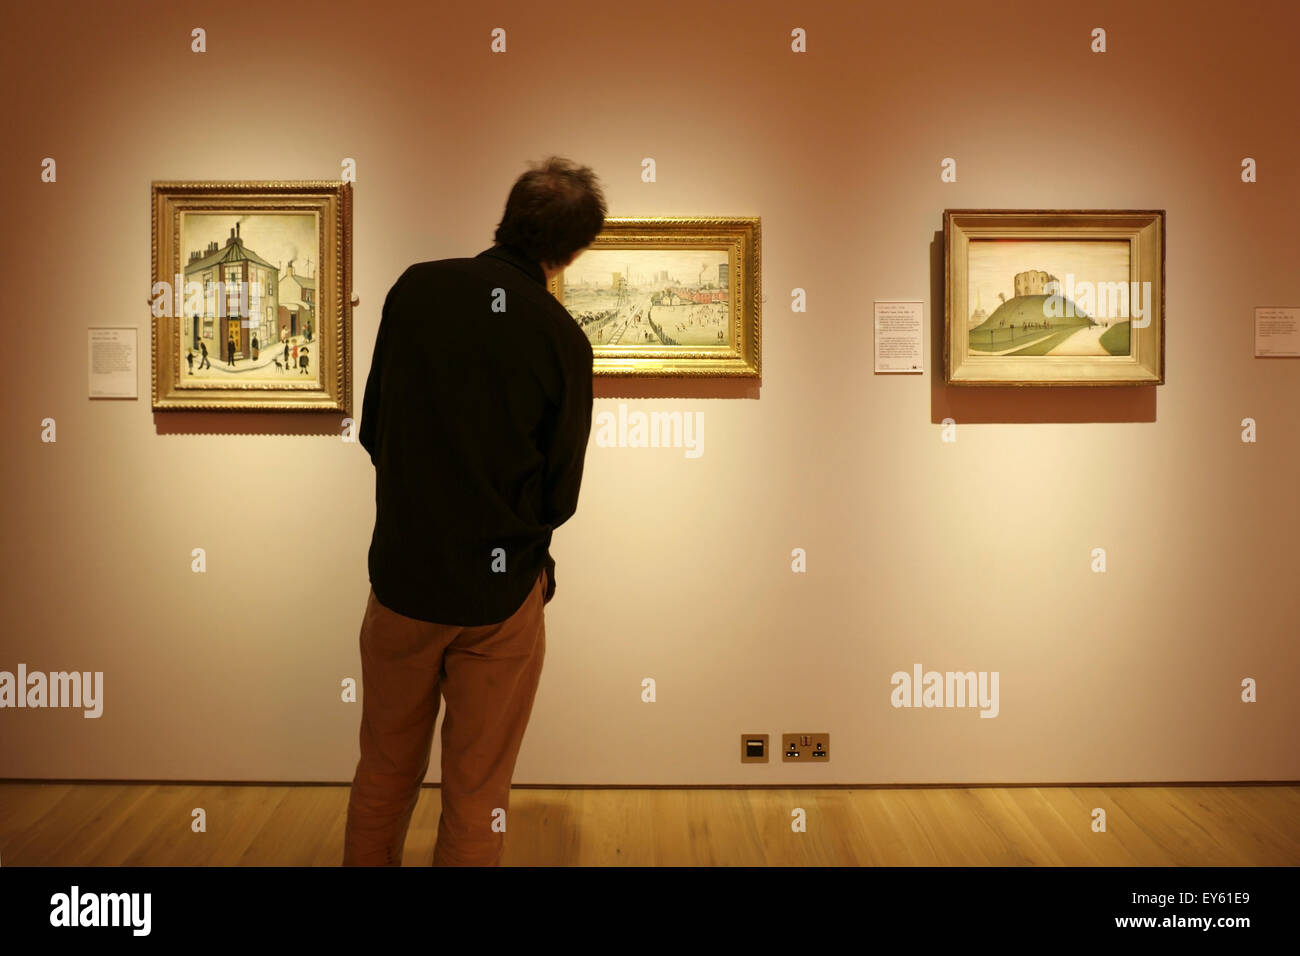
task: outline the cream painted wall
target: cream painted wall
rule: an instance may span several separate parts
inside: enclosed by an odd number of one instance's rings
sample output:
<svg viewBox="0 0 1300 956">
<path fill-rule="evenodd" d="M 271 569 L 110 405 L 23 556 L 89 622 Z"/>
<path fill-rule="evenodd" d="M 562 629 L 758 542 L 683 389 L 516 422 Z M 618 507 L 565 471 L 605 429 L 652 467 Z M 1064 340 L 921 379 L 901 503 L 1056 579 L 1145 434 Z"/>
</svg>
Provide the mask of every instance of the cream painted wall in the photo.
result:
<svg viewBox="0 0 1300 956">
<path fill-rule="evenodd" d="M 1243 780 L 1300 779 L 1297 612 L 1300 361 L 1253 359 L 1253 307 L 1300 304 L 1294 223 L 1300 191 L 1293 5 L 1283 2 L 930 5 L 730 3 L 432 5 L 344 4 L 314 8 L 233 0 L 219 14 L 162 3 L 19 6 L 8 13 L 4 260 L 6 268 L 1 669 L 104 671 L 105 713 L 0 710 L 0 777 L 348 781 L 355 765 L 360 705 L 339 702 L 339 680 L 357 676 L 374 476 L 363 450 L 338 440 L 336 418 L 153 414 L 149 406 L 150 180 L 337 178 L 343 157 L 356 158 L 354 393 L 358 408 L 385 292 L 408 263 L 485 249 L 511 183 L 529 160 L 560 152 L 597 168 L 615 215 L 757 214 L 763 216 L 763 383 L 756 389 L 600 382 L 597 407 L 704 411 L 705 455 L 692 461 L 676 449 L 590 448 L 579 514 L 555 536 L 559 591 L 549 610 L 546 666 L 516 783 L 669 784 Z M 1157 389 L 956 391 L 942 385 L 939 231 L 944 207 L 1167 208 L 1167 384 Z M 1000 713 L 891 708 L 889 676 L 918 662 L 932 669 L 1000 672 Z M 924 377 L 872 375 L 871 299 L 924 298 L 932 325 Z M 139 402 L 86 399 L 86 327 L 135 325 L 143 356 Z M 816 769 L 738 764 L 738 734 L 830 731 L 833 761 Z M 270 510 L 249 510 L 242 487 L 302 488 Z M 508 54 L 489 55 L 489 30 L 507 28 Z M 191 27 L 207 27 L 208 53 L 189 53 Z M 1107 28 L 1109 53 L 1088 52 L 1092 27 Z M 808 30 L 808 54 L 788 52 L 792 27 Z M 1259 161 L 1258 184 L 1238 181 L 1243 156 Z M 1091 548 L 1107 548 L 1109 573 L 1089 572 Z M 1259 702 L 1239 702 L 1242 677 L 1259 680 Z M 190 573 L 191 548 L 207 548 L 208 574 Z M 44 156 L 58 160 L 58 184 L 39 182 Z M 793 547 L 808 549 L 808 573 L 790 573 Z M 1244 416 L 1258 420 L 1258 444 L 1239 441 Z M 959 421 L 957 443 L 940 443 L 940 420 Z M 639 181 L 644 156 L 658 160 L 658 183 Z M 958 182 L 939 182 L 942 158 L 957 159 Z M 807 314 L 788 308 L 794 286 L 808 290 Z M 57 444 L 39 441 L 43 417 L 57 419 Z M 198 501 L 225 501 L 220 519 L 206 519 Z M 640 701 L 645 676 L 658 681 L 657 703 Z"/>
</svg>

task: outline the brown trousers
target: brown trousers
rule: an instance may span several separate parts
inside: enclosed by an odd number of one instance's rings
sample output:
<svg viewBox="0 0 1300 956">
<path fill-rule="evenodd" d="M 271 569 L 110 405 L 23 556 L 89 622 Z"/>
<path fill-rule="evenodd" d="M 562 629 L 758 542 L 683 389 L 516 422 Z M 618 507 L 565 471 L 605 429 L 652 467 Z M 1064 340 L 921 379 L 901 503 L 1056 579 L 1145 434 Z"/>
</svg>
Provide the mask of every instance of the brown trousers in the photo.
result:
<svg viewBox="0 0 1300 956">
<path fill-rule="evenodd" d="M 441 811 L 433 865 L 500 865 L 512 775 L 539 681 L 545 650 L 544 609 L 547 573 L 543 572 L 519 610 L 500 624 L 471 627 L 446 626 L 407 618 L 380 604 L 371 589 L 360 634 L 363 687 L 360 756 L 352 786 L 348 810 L 343 866 L 401 865 L 408 826 L 431 758 L 431 745 L 441 697 L 448 703 L 441 736 Z"/>
</svg>

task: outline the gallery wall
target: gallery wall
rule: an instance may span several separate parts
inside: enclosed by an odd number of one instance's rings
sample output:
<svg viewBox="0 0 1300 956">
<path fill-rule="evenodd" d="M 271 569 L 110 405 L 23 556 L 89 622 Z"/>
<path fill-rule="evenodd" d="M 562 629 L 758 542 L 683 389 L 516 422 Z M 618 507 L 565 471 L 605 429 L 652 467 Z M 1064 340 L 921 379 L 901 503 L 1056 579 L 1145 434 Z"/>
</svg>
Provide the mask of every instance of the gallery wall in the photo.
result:
<svg viewBox="0 0 1300 956">
<path fill-rule="evenodd" d="M 732 784 L 1279 780 L 1300 778 L 1296 558 L 1300 527 L 1300 360 L 1253 358 L 1253 308 L 1300 304 L 1294 223 L 1300 194 L 1293 3 L 818 3 L 660 1 L 653 4 L 285 4 L 233 0 L 216 11 L 165 3 L 20 5 L 7 12 L 5 193 L 5 342 L 0 669 L 103 671 L 103 716 L 65 709 L 0 709 L 0 778 L 349 781 L 355 765 L 360 704 L 341 700 L 341 681 L 358 678 L 374 473 L 361 446 L 339 440 L 339 416 L 153 413 L 149 399 L 150 181 L 338 179 L 344 158 L 356 159 L 353 354 L 357 414 L 386 290 L 409 263 L 486 249 L 512 182 L 529 161 L 559 152 L 596 168 L 614 216 L 755 215 L 762 216 L 762 383 L 599 380 L 595 409 L 704 412 L 704 452 L 590 446 L 578 514 L 555 535 L 558 593 L 548 608 L 546 666 L 514 780 L 522 784 Z M 944 208 L 1166 209 L 1168 215 L 1166 384 L 1156 388 L 956 389 L 942 383 L 942 225 Z M 914 667 L 999 673 L 998 716 L 967 708 L 893 708 L 890 675 Z M 873 375 L 872 300 L 924 300 L 928 367 L 922 375 Z M 142 351 L 138 401 L 87 399 L 86 328 L 135 326 Z M 823 766 L 741 765 L 737 743 L 744 732 L 830 732 L 833 759 Z M 190 52 L 193 27 L 207 29 L 207 53 Z M 1242 183 L 1242 158 L 1257 160 L 1258 182 Z M 807 53 L 791 52 L 793 28 L 807 30 Z M 506 53 L 489 50 L 494 27 L 506 29 Z M 57 160 L 57 182 L 41 181 L 43 158 Z M 943 159 L 956 159 L 957 182 L 940 181 Z M 807 312 L 791 311 L 794 288 L 807 290 Z M 195 547 L 206 549 L 206 573 L 190 570 Z M 1242 419 L 1257 422 L 1257 442 L 1242 442 Z M 1091 52 L 1095 27 L 1106 29 L 1107 51 Z M 57 441 L 41 441 L 43 419 L 57 422 Z M 655 159 L 657 181 L 641 181 L 644 158 Z"/>
</svg>

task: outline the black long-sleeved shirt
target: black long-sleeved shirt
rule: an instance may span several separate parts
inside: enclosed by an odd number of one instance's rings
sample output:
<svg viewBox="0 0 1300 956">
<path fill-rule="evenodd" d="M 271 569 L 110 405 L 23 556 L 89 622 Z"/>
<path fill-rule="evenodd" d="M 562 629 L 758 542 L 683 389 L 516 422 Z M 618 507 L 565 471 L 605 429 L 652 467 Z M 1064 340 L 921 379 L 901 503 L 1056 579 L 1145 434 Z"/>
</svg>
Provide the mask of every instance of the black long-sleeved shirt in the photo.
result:
<svg viewBox="0 0 1300 956">
<path fill-rule="evenodd" d="M 513 247 L 496 245 L 477 256 L 417 263 L 406 270 L 386 297 L 364 398 L 359 437 L 376 468 L 376 520 L 368 558 L 370 581 L 379 603 L 408 617 L 449 625 L 472 626 L 501 622 L 520 608 L 544 566 L 548 572 L 547 601 L 554 594 L 554 562 L 549 552 L 552 531 L 575 513 L 591 422 L 593 351 L 576 322 L 546 289 L 543 269 Z"/>
</svg>

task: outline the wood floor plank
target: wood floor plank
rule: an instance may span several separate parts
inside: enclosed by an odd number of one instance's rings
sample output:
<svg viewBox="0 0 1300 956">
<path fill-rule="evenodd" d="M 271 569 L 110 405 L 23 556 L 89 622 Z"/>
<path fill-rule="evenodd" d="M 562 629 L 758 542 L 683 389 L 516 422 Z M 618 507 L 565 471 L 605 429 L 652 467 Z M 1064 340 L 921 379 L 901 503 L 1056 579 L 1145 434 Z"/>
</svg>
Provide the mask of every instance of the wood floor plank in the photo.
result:
<svg viewBox="0 0 1300 956">
<path fill-rule="evenodd" d="M 63 865 L 65 860 L 82 859 L 79 844 L 88 831 L 91 835 L 102 833 L 103 826 L 98 817 L 103 808 L 121 797 L 121 791 L 113 787 L 91 787 L 82 786 L 70 788 L 41 818 L 38 823 L 24 830 L 5 835 L 3 844 L 5 855 L 13 865 Z"/>
<path fill-rule="evenodd" d="M 1242 838 L 1253 843 L 1259 852 L 1266 854 L 1277 864 L 1300 857 L 1300 835 L 1295 827 L 1288 827 L 1286 822 L 1300 819 L 1300 789 L 1275 788 L 1226 787 L 1198 789 L 1197 794 L 1203 812 L 1215 814 L 1221 820 L 1234 823 L 1240 828 Z"/>
<path fill-rule="evenodd" d="M 1300 865 L 1300 786 L 1227 786 L 1153 787 L 834 789 L 523 789 L 512 791 L 507 818 L 506 866 L 1067 866 Z M 349 790 L 347 786 L 250 786 L 0 782 L 0 864 L 9 865 L 155 866 L 164 865 L 334 866 L 341 862 Z M 437 788 L 423 788 L 411 821 L 403 864 L 427 867 L 432 861 L 441 803 Z M 192 811 L 198 806 L 206 811 L 206 832 L 194 833 Z M 1094 807 L 1107 813 L 1106 832 L 1092 831 Z M 805 811 L 806 832 L 791 829 L 795 807 Z"/>
<path fill-rule="evenodd" d="M 13 790 L 0 790 L 0 795 L 9 793 L 9 799 L 0 798 L 0 834 L 11 833 L 27 833 L 34 829 L 39 829 L 42 820 L 56 809 L 61 802 L 69 798 L 76 785 L 68 784 L 25 784 L 17 783 L 8 785 Z M 4 846 L 0 844 L 0 866 L 4 861 Z"/>
</svg>

